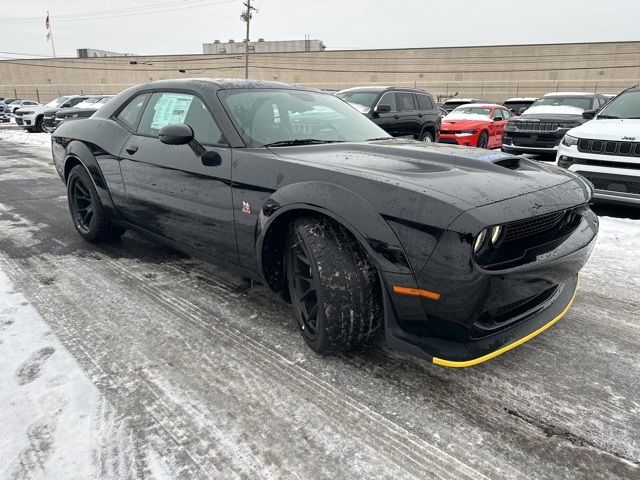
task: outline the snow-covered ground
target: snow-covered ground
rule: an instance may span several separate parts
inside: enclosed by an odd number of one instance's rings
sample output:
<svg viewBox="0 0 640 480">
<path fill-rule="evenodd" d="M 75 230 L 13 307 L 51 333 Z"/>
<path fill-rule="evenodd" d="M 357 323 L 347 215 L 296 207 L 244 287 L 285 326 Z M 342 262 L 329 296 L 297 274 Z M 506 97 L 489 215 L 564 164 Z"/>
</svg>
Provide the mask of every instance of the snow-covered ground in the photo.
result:
<svg viewBox="0 0 640 480">
<path fill-rule="evenodd" d="M 23 146 L 32 146 L 44 150 L 51 151 L 51 137 L 49 133 L 30 133 L 17 125 L 13 124 L 10 126 L 5 126 L 0 129 L 0 141 L 4 140 L 5 141 L 12 144 L 17 144 Z"/>
<path fill-rule="evenodd" d="M 4 272 L 0 269 L 0 479 L 115 479 L 136 477 L 136 453 L 130 441 L 130 434 L 119 420 L 111 404 L 102 396 L 71 355 L 60 342 L 36 310 L 20 292 L 16 291 Z M 150 452 L 149 459 L 150 473 L 162 478 L 161 466 Z"/>
</svg>

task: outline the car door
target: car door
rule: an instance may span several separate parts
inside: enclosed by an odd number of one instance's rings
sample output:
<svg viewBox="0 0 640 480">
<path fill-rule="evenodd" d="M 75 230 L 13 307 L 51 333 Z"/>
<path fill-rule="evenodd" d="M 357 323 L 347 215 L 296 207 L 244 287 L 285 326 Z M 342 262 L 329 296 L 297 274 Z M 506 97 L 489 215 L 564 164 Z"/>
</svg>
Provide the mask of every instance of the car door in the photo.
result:
<svg viewBox="0 0 640 480">
<path fill-rule="evenodd" d="M 402 132 L 401 136 L 404 136 L 418 139 L 420 135 L 421 123 L 419 115 L 418 117 L 419 111 L 413 93 L 407 92 L 396 92 L 396 96 L 398 104 L 399 114 L 399 128 Z"/>
<path fill-rule="evenodd" d="M 502 136 L 504 131 L 504 127 L 506 123 L 506 116 L 508 115 L 506 111 L 500 108 L 495 108 L 492 114 L 492 122 L 490 128 L 490 136 L 489 141 L 488 148 L 495 148 L 501 146 L 502 140 Z"/>
<path fill-rule="evenodd" d="M 136 130 L 125 143 L 120 154 L 122 175 L 126 197 L 123 215 L 129 221 L 147 230 L 195 251 L 207 254 L 229 263 L 238 264 L 238 258 L 232 205 L 231 178 L 232 151 L 227 145 L 215 120 L 201 99 L 194 92 L 172 91 L 154 92 L 149 98 Z M 186 123 L 193 129 L 195 139 L 204 146 L 206 150 L 218 154 L 221 164 L 214 166 L 204 165 L 200 157 L 196 155 L 188 145 L 166 145 L 158 139 L 159 130 L 166 125 Z"/>
<path fill-rule="evenodd" d="M 388 133 L 393 136 L 400 136 L 403 134 L 400 127 L 401 123 L 399 120 L 400 117 L 398 112 L 396 96 L 395 92 L 386 92 L 381 96 L 380 100 L 376 103 L 376 107 L 380 105 L 389 105 L 391 109 L 389 112 L 384 112 L 376 113 L 376 115 L 373 119 L 373 121 Z"/>
<path fill-rule="evenodd" d="M 433 140 L 436 140 L 439 133 L 440 125 L 440 119 L 435 104 L 429 96 L 425 94 L 417 94 L 415 95 L 419 109 L 419 115 L 421 126 L 420 132 L 422 132 L 426 129 L 430 129 L 434 131 L 434 136 Z"/>
</svg>

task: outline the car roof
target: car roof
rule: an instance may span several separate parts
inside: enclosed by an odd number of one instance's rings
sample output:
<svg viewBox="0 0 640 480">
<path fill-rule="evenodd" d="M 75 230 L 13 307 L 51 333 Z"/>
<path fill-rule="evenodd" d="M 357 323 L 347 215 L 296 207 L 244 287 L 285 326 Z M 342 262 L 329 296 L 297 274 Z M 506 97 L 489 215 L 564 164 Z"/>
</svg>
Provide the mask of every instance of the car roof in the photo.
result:
<svg viewBox="0 0 640 480">
<path fill-rule="evenodd" d="M 504 108 L 504 105 L 485 103 L 468 103 L 466 104 L 461 105 L 457 108 L 468 106 L 476 108 L 478 107 L 481 108 L 493 108 L 495 107 L 500 108 Z"/>
<path fill-rule="evenodd" d="M 456 98 L 454 99 L 450 99 L 445 101 L 444 103 L 459 103 L 463 104 L 470 103 L 476 103 L 480 101 L 478 99 L 470 98 Z"/>
<path fill-rule="evenodd" d="M 407 87 L 383 86 L 364 86 L 362 87 L 354 87 L 347 89 L 342 90 L 336 93 L 355 92 L 371 92 L 394 91 L 404 91 L 414 93 L 425 94 L 429 93 L 422 89 Z"/>
<path fill-rule="evenodd" d="M 258 89 L 262 88 L 267 89 L 291 89 L 318 92 L 327 94 L 327 93 L 315 88 L 297 84 L 290 84 L 281 82 L 245 79 L 227 78 L 190 78 L 186 79 L 174 79 L 160 80 L 141 85 L 139 87 L 170 88 L 192 88 L 205 87 L 212 88 L 216 90 L 229 89 Z"/>
<path fill-rule="evenodd" d="M 536 97 L 513 97 L 515 98 L 510 98 L 504 101 L 505 103 L 508 102 L 515 102 L 530 101 L 532 102 L 538 100 L 538 98 Z"/>
<path fill-rule="evenodd" d="M 591 97 L 598 96 L 602 96 L 601 94 L 597 94 L 592 92 L 552 92 L 554 93 L 549 93 L 544 95 L 543 98 L 565 97 L 569 97 L 573 96 L 578 97 L 584 97 L 586 96 Z"/>
</svg>

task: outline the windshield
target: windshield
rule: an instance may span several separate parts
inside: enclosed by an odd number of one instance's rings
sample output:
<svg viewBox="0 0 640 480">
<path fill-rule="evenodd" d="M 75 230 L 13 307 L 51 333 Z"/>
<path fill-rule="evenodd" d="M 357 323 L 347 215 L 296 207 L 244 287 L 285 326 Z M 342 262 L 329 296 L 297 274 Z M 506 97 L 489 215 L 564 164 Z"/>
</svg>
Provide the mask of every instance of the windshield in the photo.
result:
<svg viewBox="0 0 640 480">
<path fill-rule="evenodd" d="M 598 113 L 598 118 L 603 118 L 640 119 L 640 90 L 634 90 L 632 91 L 627 91 L 611 101 Z"/>
<path fill-rule="evenodd" d="M 247 145 L 255 148 L 278 142 L 292 142 L 308 140 L 316 140 L 320 143 L 329 142 L 361 142 L 376 138 L 390 138 L 387 133 L 346 103 L 332 95 L 306 91 L 279 89 L 231 89 L 219 91 L 219 95 L 228 114 Z"/>
<path fill-rule="evenodd" d="M 88 98 L 79 103 L 74 107 L 77 108 L 88 108 L 95 107 L 102 102 L 102 98 L 98 97 L 91 97 L 93 98 Z"/>
<path fill-rule="evenodd" d="M 63 97 L 60 97 L 52 101 L 45 105 L 47 107 L 58 107 L 64 103 L 69 97 L 67 96 Z"/>
<path fill-rule="evenodd" d="M 589 97 L 583 97 L 569 96 L 567 97 L 548 97 L 539 99 L 531 105 L 535 107 L 540 106 L 569 106 L 579 108 L 583 110 L 587 110 L 591 108 L 591 106 L 593 99 Z"/>
<path fill-rule="evenodd" d="M 444 119 L 465 118 L 470 118 L 479 117 L 483 119 L 490 117 L 491 109 L 482 107 L 463 106 L 457 108 L 447 115 Z"/>
<path fill-rule="evenodd" d="M 366 112 L 372 108 L 374 102 L 378 95 L 378 92 L 347 91 L 349 92 L 339 92 L 336 96 L 352 104 L 357 104 L 366 107 Z"/>
</svg>

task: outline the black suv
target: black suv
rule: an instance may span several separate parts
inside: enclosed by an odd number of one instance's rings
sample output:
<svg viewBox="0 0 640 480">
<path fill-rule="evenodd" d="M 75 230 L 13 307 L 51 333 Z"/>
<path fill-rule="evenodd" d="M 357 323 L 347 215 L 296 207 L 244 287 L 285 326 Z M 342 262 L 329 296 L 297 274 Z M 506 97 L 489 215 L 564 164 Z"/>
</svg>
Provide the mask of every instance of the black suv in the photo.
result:
<svg viewBox="0 0 640 480">
<path fill-rule="evenodd" d="M 556 155 L 560 142 L 568 130 L 582 124 L 586 121 L 581 114 L 587 110 L 598 109 L 609 100 L 606 96 L 594 93 L 557 92 L 547 94 L 533 103 L 523 114 L 508 121 L 504 129 L 502 145 L 502 151 L 514 154 L 520 154 L 527 153 L 543 155 Z"/>
<path fill-rule="evenodd" d="M 338 92 L 336 96 L 349 103 L 394 137 L 409 137 L 419 140 L 430 142 L 437 140 L 440 130 L 441 119 L 438 108 L 431 95 L 422 90 L 396 87 L 357 87 Z"/>
</svg>

